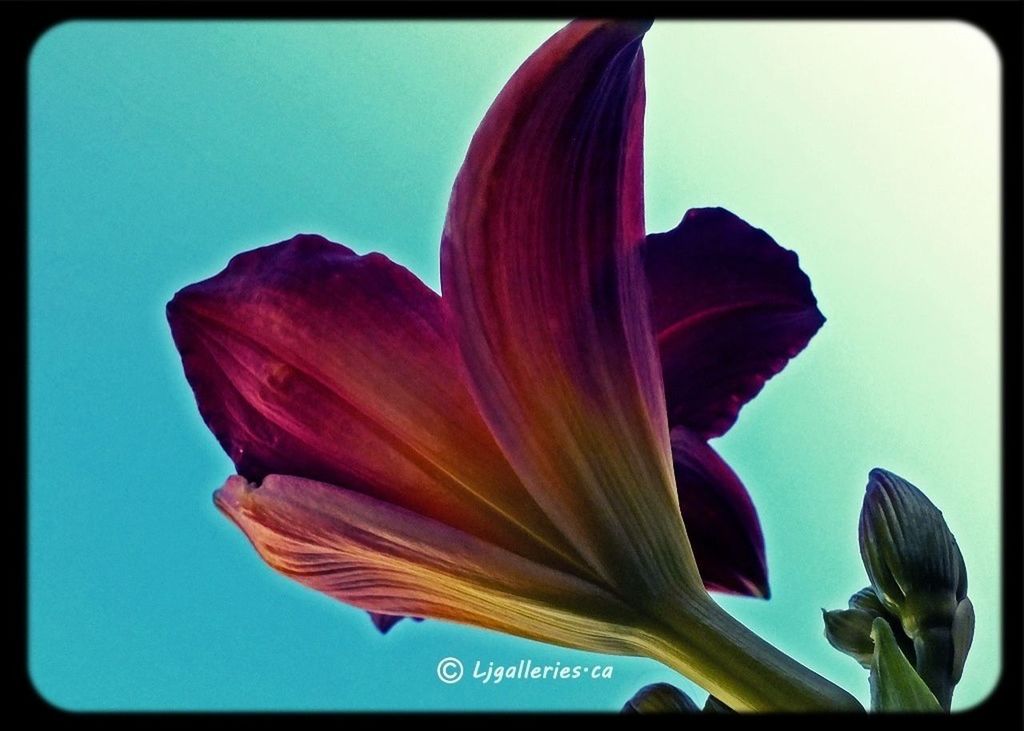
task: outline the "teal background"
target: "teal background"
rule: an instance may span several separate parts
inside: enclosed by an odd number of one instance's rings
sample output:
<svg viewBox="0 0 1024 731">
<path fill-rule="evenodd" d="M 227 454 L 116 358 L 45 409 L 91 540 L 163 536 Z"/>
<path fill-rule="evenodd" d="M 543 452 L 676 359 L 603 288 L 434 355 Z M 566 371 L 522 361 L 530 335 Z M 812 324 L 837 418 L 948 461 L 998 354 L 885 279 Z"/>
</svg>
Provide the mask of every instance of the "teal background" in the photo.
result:
<svg viewBox="0 0 1024 731">
<path fill-rule="evenodd" d="M 594 664 L 593 656 L 441 622 L 405 623 L 381 638 L 362 613 L 295 585 L 262 565 L 239 532 L 214 510 L 209 495 L 232 469 L 198 416 L 164 320 L 163 306 L 177 288 L 215 273 L 238 251 L 313 230 L 363 251 L 379 249 L 438 287 L 438 237 L 450 187 L 474 128 L 506 78 L 561 23 L 547 22 L 258 23 L 73 22 L 49 30 L 30 57 L 29 396 L 29 671 L 42 697 L 67 709 L 617 709 L 640 685 L 665 679 L 704 695 L 674 673 L 644 658 L 602 658 L 615 669 L 612 680 L 443 685 L 434 677 L 437 660 Z M 715 445 L 743 478 L 758 505 L 768 547 L 772 601 L 722 598 L 722 603 L 766 638 L 867 701 L 866 674 L 851 660 L 831 650 L 821 635 L 820 607 L 836 608 L 866 582 L 857 549 L 856 524 L 867 471 L 882 465 L 919 484 L 944 511 L 966 557 L 979 630 L 954 707 L 967 708 L 985 698 L 1000 673 L 998 55 L 982 32 L 960 23 L 657 23 L 646 39 L 648 87 L 646 174 L 648 229 L 671 228 L 689 206 L 724 205 L 798 252 L 829 322 L 806 350 L 744 410 L 736 427 Z"/>
</svg>

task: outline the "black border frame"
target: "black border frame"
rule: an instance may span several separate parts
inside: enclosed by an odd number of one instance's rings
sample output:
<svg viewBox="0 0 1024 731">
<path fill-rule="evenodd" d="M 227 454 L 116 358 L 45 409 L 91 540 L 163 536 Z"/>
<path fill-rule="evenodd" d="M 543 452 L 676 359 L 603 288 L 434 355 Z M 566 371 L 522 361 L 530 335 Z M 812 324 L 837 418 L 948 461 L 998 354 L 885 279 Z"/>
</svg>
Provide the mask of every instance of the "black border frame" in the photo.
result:
<svg viewBox="0 0 1024 731">
<path fill-rule="evenodd" d="M 17 666 L 12 691 L 22 713 L 55 721 L 156 722 L 159 716 L 183 716 L 191 720 L 217 720 L 226 715 L 249 721 L 260 715 L 291 722 L 303 716 L 403 716 L 408 714 L 324 713 L 100 712 L 72 713 L 51 705 L 37 692 L 28 674 L 27 529 L 27 357 L 27 118 L 29 57 L 36 41 L 51 27 L 70 19 L 138 19 L 213 20 L 448 18 L 557 18 L 630 15 L 679 19 L 744 20 L 960 20 L 975 26 L 992 40 L 1001 58 L 1002 208 L 1002 372 L 1001 377 L 1002 407 L 1003 667 L 999 682 L 988 699 L 974 708 L 947 716 L 930 716 L 926 721 L 930 727 L 977 720 L 984 722 L 1024 717 L 1022 666 L 1024 662 L 1022 567 L 1024 532 L 1018 521 L 1024 516 L 1024 461 L 1021 436 L 1022 410 L 1024 279 L 1022 224 L 1022 142 L 1024 3 L 1014 0 L 865 1 L 749 0 L 675 2 L 589 3 L 552 2 L 508 4 L 381 2 L 199 2 L 56 2 L 34 3 L 22 1 L 4 4 L 3 45 L 10 106 L 8 146 L 14 179 L 11 218 L 17 225 L 6 273 L 14 279 L 5 289 L 17 316 L 11 325 L 16 358 L 9 360 L 17 381 L 13 405 L 13 463 L 22 478 L 14 497 L 14 529 L 10 533 L 9 555 L 25 558 L 14 566 L 13 584 L 25 594 L 15 607 L 14 644 Z M 871 724 L 892 721 L 893 716 L 871 715 Z M 818 720 L 809 713 L 791 720 Z M 834 715 L 827 723 L 841 722 L 846 719 Z"/>
</svg>

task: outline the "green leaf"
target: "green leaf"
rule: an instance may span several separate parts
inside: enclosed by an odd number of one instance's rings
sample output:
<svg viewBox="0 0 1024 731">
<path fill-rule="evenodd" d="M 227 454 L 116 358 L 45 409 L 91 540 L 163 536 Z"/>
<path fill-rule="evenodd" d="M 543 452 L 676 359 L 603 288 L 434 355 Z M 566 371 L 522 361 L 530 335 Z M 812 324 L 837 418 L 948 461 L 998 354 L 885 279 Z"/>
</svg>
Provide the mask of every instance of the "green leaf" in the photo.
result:
<svg viewBox="0 0 1024 731">
<path fill-rule="evenodd" d="M 878 618 L 873 621 L 872 634 L 874 641 L 874 654 L 870 674 L 870 684 L 873 711 L 888 712 L 941 712 L 941 707 L 935 697 L 900 650 L 889 625 L 884 619 Z"/>
</svg>

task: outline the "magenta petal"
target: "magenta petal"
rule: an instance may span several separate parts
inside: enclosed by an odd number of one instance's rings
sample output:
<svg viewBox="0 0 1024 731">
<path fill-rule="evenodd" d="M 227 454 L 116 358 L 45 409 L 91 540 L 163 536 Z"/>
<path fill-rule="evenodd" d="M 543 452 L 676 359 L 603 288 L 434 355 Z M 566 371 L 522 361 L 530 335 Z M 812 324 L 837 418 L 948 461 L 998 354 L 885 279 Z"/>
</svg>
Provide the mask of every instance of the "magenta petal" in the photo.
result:
<svg viewBox="0 0 1024 731">
<path fill-rule="evenodd" d="M 674 428 L 671 433 L 673 459 L 681 512 L 703 582 L 708 590 L 768 598 L 770 593 L 768 584 L 764 540 L 755 508 L 744 485 L 719 455 L 700 437 L 685 428 Z"/>
<path fill-rule="evenodd" d="M 360 255 L 316 235 L 299 235 L 290 240 L 237 255 L 220 274 L 180 290 L 166 308 L 173 335 L 202 416 L 244 477 L 257 482 L 270 473 L 304 477 L 366 494 L 441 521 L 496 544 L 562 566 L 571 552 L 522 486 L 479 416 L 460 373 L 456 347 L 447 329 L 440 297 L 408 271 L 379 254 Z"/>
<path fill-rule="evenodd" d="M 764 384 L 804 348 L 826 319 L 818 310 L 808 277 L 801 271 L 796 254 L 779 246 L 771 237 L 722 208 L 691 209 L 673 231 L 646 236 L 645 266 L 652 293 L 652 312 L 662 364 L 670 426 L 686 426 L 706 438 L 723 435 L 736 421 L 740 408 L 760 391 Z"/>
</svg>

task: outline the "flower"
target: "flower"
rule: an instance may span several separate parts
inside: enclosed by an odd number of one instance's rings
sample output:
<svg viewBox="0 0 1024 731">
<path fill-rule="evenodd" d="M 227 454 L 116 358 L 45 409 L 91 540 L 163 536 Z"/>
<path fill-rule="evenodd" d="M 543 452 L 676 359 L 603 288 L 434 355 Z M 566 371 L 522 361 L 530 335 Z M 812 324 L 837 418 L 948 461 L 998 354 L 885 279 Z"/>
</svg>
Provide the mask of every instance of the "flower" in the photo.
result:
<svg viewBox="0 0 1024 731">
<path fill-rule="evenodd" d="M 706 441 L 730 428 L 742 406 L 804 346 L 823 321 L 795 255 L 723 209 L 695 209 L 670 233 L 645 237 L 642 195 L 643 36 L 649 23 L 572 22 L 535 52 L 511 78 L 482 121 L 455 183 L 441 242 L 442 298 L 381 254 L 360 255 L 312 234 L 237 255 L 221 274 L 181 290 L 168 305 L 168 320 L 201 414 L 239 470 L 215 494 L 215 504 L 241 528 L 267 563 L 303 584 L 378 615 L 412 615 L 466 623 L 563 645 L 609 653 L 648 655 L 676 667 L 737 709 L 849 707 L 853 699 L 752 635 L 711 601 L 704 588 L 767 595 L 763 542 L 754 509 L 740 481 Z"/>
</svg>

